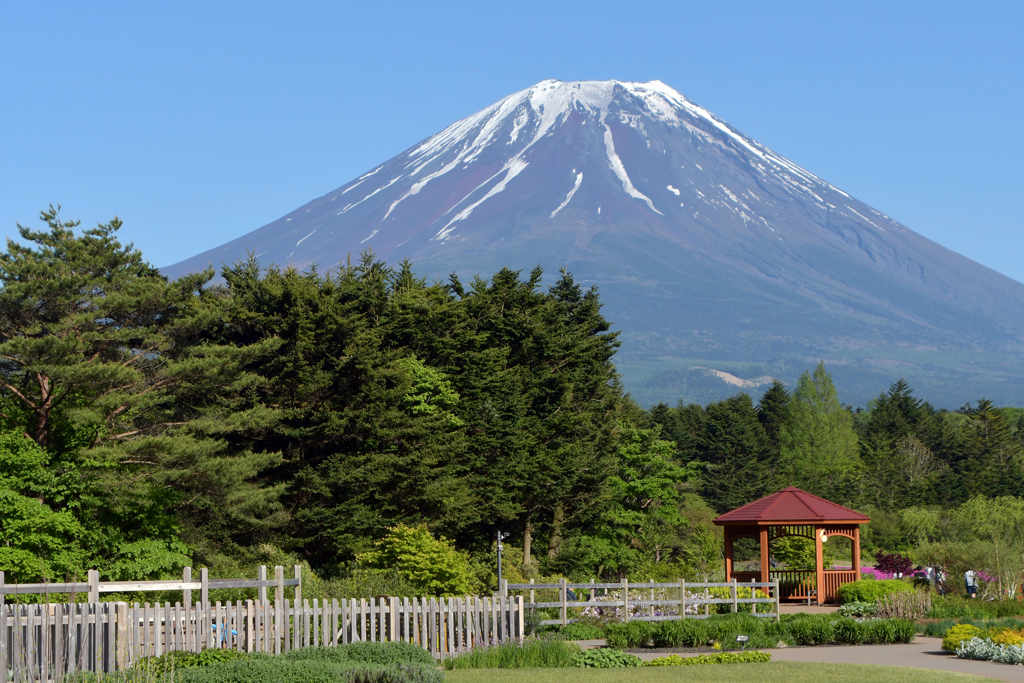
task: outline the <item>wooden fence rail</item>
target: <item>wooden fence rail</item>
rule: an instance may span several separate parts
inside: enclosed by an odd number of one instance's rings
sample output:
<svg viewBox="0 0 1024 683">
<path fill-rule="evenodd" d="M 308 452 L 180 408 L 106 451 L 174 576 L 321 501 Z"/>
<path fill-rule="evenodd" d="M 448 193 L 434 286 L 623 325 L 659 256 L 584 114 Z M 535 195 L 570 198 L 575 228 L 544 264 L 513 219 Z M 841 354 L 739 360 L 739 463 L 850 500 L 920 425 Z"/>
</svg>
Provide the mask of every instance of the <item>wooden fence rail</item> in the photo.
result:
<svg viewBox="0 0 1024 683">
<path fill-rule="evenodd" d="M 739 583 L 735 580 L 727 583 L 687 582 L 681 579 L 673 583 L 631 583 L 627 580 L 615 583 L 570 583 L 563 579 L 557 583 L 539 584 L 535 582 L 512 584 L 502 580 L 501 595 L 508 596 L 512 590 L 521 593 L 520 597 L 529 598 L 523 602 L 525 609 L 559 608 L 559 618 L 539 620 L 541 625 L 567 624 L 577 620 L 570 617 L 569 609 L 593 609 L 606 616 L 611 612 L 622 621 L 638 620 L 649 621 L 675 620 L 692 618 L 703 619 L 711 615 L 710 605 L 731 604 L 731 612 L 738 612 L 740 604 L 750 604 L 754 616 L 779 619 L 780 590 L 778 581 L 760 583 L 755 581 Z M 537 602 L 536 591 L 558 589 L 558 601 Z M 739 588 L 751 588 L 751 598 L 739 598 Z M 570 590 L 574 595 L 578 592 L 589 593 L 588 599 L 569 598 Z M 716 597 L 712 589 L 727 589 L 728 597 Z M 775 610 L 759 612 L 757 605 L 771 605 Z M 704 614 L 699 614 L 700 606 L 704 606 Z M 610 596 L 609 589 L 617 593 Z"/>
<path fill-rule="evenodd" d="M 55 582 L 20 584 L 6 584 L 4 571 L 0 571 L 0 605 L 4 604 L 6 595 L 71 595 L 78 594 L 87 597 L 87 603 L 99 602 L 100 593 L 123 593 L 169 591 L 182 591 L 182 604 L 192 604 L 192 590 L 200 591 L 200 603 L 209 603 L 209 590 L 257 588 L 257 600 L 263 602 L 268 599 L 267 588 L 275 588 L 274 600 L 279 601 L 284 600 L 284 587 L 295 586 L 295 600 L 301 600 L 301 565 L 294 565 L 294 579 L 284 579 L 284 569 L 281 565 L 274 568 L 274 578 L 267 580 L 267 566 L 259 565 L 257 579 L 210 579 L 206 568 L 200 569 L 199 581 L 193 580 L 191 567 L 184 567 L 182 580 L 130 581 L 100 581 L 98 570 L 88 570 L 86 582 Z"/>
<path fill-rule="evenodd" d="M 289 650 L 367 641 L 402 641 L 414 643 L 441 659 L 480 645 L 524 637 L 524 611 L 522 598 L 495 598 L 382 598 L 375 600 L 288 601 L 275 602 L 243 601 L 193 605 L 110 602 L 69 604 L 9 604 L 0 607 L 0 672 L 9 672 L 14 682 L 55 680 L 72 671 L 108 672 L 130 667 L 142 657 L 160 655 L 173 650 L 196 652 L 211 648 L 279 654 Z"/>
</svg>

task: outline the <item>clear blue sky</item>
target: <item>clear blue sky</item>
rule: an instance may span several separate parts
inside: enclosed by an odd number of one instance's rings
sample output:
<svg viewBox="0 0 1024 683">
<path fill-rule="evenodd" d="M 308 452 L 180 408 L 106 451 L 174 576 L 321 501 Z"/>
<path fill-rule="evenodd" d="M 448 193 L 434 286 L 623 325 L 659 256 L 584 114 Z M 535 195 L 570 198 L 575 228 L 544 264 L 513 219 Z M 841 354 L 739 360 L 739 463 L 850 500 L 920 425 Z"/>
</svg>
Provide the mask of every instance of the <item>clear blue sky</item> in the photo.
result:
<svg viewBox="0 0 1024 683">
<path fill-rule="evenodd" d="M 331 190 L 451 123 L 542 79 L 662 80 L 757 140 L 931 239 L 1023 282 L 1024 131 L 1024 3 L 874 2 L 548 2 L 344 2 L 4 3 L 0 16 L 0 226 L 13 237 L 16 221 L 35 226 L 37 213 L 51 202 L 64 204 L 64 216 L 92 224 L 118 214 L 125 222 L 124 237 L 134 241 L 155 265 L 167 265 L 254 229 Z"/>
</svg>

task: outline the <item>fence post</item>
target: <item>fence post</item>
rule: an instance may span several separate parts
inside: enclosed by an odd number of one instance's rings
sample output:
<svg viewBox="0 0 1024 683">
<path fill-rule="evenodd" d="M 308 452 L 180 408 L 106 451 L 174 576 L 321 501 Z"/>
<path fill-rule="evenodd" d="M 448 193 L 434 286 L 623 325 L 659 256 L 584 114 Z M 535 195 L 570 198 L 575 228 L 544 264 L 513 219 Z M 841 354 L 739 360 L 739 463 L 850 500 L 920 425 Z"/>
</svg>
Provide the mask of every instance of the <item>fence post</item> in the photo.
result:
<svg viewBox="0 0 1024 683">
<path fill-rule="evenodd" d="M 283 566 L 277 565 L 275 568 L 275 580 L 277 584 L 275 588 L 275 603 L 279 604 L 283 604 L 284 597 L 283 570 Z"/>
<path fill-rule="evenodd" d="M 779 585 L 778 578 L 772 582 L 773 586 L 775 601 L 775 618 L 776 622 L 780 622 L 780 600 Z"/>
<path fill-rule="evenodd" d="M 628 579 L 622 578 L 622 594 L 623 606 L 622 619 L 625 623 L 629 621 L 629 611 L 628 588 Z"/>
<path fill-rule="evenodd" d="M 589 597 L 589 601 L 593 602 L 595 600 L 596 596 L 596 592 L 595 588 L 591 585 L 590 592 Z M 595 584 L 595 579 L 592 577 L 590 581 L 591 584 Z"/>
<path fill-rule="evenodd" d="M 87 577 L 89 588 L 89 603 L 99 603 L 99 574 L 97 570 L 88 570 Z"/>
<path fill-rule="evenodd" d="M 189 566 L 184 567 L 182 576 L 183 578 L 183 583 L 190 583 L 192 580 L 192 568 Z M 191 588 L 183 587 L 183 604 L 190 605 L 192 595 Z"/>
<path fill-rule="evenodd" d="M 301 604 L 302 589 L 301 585 L 302 573 L 302 569 L 301 565 L 294 565 L 294 578 L 299 582 L 295 588 L 295 600 L 296 604 Z"/>
<path fill-rule="evenodd" d="M 260 604 L 265 604 L 267 600 L 267 587 L 262 585 L 258 587 L 258 594 L 257 599 Z M 266 566 L 264 565 L 259 565 L 258 570 L 258 581 L 263 582 L 267 581 Z"/>
<path fill-rule="evenodd" d="M 119 602 L 116 607 L 116 634 L 115 653 L 116 670 L 121 671 L 125 670 L 127 662 L 127 636 L 128 632 L 127 615 L 127 603 Z M 111 631 L 115 631 L 114 625 L 111 625 Z"/>
<path fill-rule="evenodd" d="M 680 619 L 686 619 L 686 604 L 685 581 L 683 578 L 679 578 L 679 596 L 680 604 L 679 608 L 680 612 Z"/>
<path fill-rule="evenodd" d="M 751 578 L 751 599 L 756 599 L 757 595 L 756 594 L 757 590 L 755 586 L 755 579 Z M 750 603 L 751 609 L 752 614 L 757 614 L 758 603 Z"/>
<path fill-rule="evenodd" d="M 561 584 L 560 589 L 560 603 L 561 601 L 560 616 L 561 622 L 563 626 L 567 624 L 567 580 L 563 577 L 560 581 Z"/>
<path fill-rule="evenodd" d="M 731 588 L 732 608 L 732 612 L 735 613 L 738 611 L 737 594 L 737 582 L 735 577 L 733 577 L 732 582 Z"/>
<path fill-rule="evenodd" d="M 389 640 L 393 642 L 398 640 L 398 622 L 399 618 L 398 601 L 398 597 L 390 597 L 390 617 Z"/>
<path fill-rule="evenodd" d="M 209 593 L 208 572 L 208 568 L 200 568 L 201 596 L 201 602 L 204 608 L 209 604 Z"/>
<path fill-rule="evenodd" d="M 535 590 L 531 588 L 530 591 L 530 600 L 531 604 L 535 603 L 536 602 L 535 597 Z M 530 584 L 534 584 L 535 580 L 532 578 L 529 580 Z M 531 608 L 535 609 L 535 606 Z"/>
</svg>

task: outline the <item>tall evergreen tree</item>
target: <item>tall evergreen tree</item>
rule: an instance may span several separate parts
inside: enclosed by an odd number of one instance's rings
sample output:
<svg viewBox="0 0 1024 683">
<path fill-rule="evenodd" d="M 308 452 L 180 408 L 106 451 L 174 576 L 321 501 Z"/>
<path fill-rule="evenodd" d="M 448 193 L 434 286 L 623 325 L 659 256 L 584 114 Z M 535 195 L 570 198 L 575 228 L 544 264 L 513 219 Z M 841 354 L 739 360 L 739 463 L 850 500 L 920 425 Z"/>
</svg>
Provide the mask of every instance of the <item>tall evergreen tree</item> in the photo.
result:
<svg viewBox="0 0 1024 683">
<path fill-rule="evenodd" d="M 214 508 L 227 528 L 252 515 L 241 499 L 258 498 L 257 510 L 272 506 L 273 492 L 262 493 L 253 479 L 275 456 L 225 450 L 223 443 L 197 427 L 205 421 L 191 395 L 206 403 L 228 387 L 236 349 L 195 349 L 181 342 L 209 320 L 210 309 L 217 309 L 216 294 L 204 288 L 211 274 L 206 272 L 170 283 L 131 246 L 118 242 L 119 219 L 76 233 L 77 222 L 64 221 L 53 207 L 40 215 L 48 229 L 37 231 L 18 226 L 24 244 L 9 240 L 0 261 L 0 351 L 4 417 L 43 448 L 56 483 L 40 494 L 40 502 L 58 511 L 71 511 L 86 530 L 94 562 L 102 559 L 108 576 L 131 578 L 174 570 L 185 558 L 183 520 L 192 519 L 201 507 Z"/>
<path fill-rule="evenodd" d="M 773 460 L 777 463 L 781 455 L 783 445 L 788 437 L 787 430 L 787 425 L 790 415 L 790 407 L 792 399 L 784 384 L 780 380 L 774 379 L 771 387 L 762 396 L 757 407 L 757 414 L 766 436 L 769 447 L 772 453 Z"/>
<path fill-rule="evenodd" d="M 853 419 L 849 410 L 840 403 L 835 387 L 822 361 L 812 373 L 803 373 L 794 392 L 790 413 L 789 439 L 782 451 L 783 467 L 793 484 L 818 495 L 851 503 L 860 466 L 857 436 L 853 429 Z"/>
<path fill-rule="evenodd" d="M 772 454 L 767 437 L 749 395 L 742 393 L 724 401 L 710 404 L 706 409 L 700 443 L 701 459 L 708 464 L 701 486 L 701 493 L 711 507 L 723 513 L 771 493 L 777 485 L 772 473 Z"/>
</svg>

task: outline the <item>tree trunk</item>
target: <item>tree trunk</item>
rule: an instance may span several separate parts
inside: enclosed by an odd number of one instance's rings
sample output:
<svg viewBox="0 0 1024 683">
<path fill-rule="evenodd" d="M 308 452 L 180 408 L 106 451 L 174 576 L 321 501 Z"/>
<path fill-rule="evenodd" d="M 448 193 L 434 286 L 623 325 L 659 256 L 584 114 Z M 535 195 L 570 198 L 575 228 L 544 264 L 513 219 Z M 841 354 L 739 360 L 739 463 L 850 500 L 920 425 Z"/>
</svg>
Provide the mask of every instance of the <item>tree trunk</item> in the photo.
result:
<svg viewBox="0 0 1024 683">
<path fill-rule="evenodd" d="M 558 554 L 562 540 L 562 533 L 564 521 L 564 509 L 561 504 L 557 504 L 554 509 L 549 543 L 548 557 L 552 560 L 556 558 Z"/>
<path fill-rule="evenodd" d="M 523 563 L 524 569 L 530 566 L 532 559 L 532 534 L 533 530 L 532 517 L 528 516 L 525 522 L 523 540 Z"/>
</svg>

